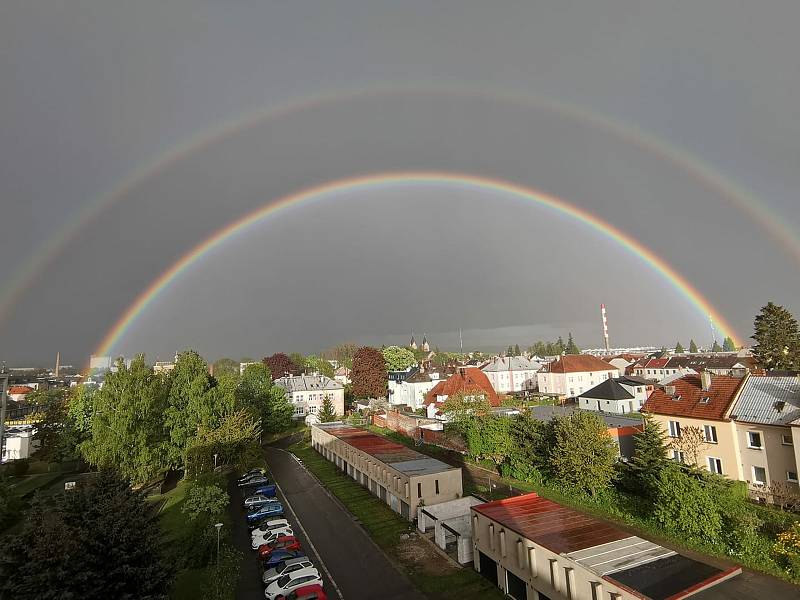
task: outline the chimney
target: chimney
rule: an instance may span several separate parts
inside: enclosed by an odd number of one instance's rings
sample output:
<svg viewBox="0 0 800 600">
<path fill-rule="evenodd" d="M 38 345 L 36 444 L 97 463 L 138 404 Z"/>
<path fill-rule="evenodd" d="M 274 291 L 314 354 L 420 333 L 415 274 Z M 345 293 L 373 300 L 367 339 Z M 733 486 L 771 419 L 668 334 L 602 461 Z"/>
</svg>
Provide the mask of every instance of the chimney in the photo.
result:
<svg viewBox="0 0 800 600">
<path fill-rule="evenodd" d="M 665 393 L 669 396 L 671 397 L 675 395 L 676 391 L 676 386 L 672 385 L 668 385 L 670 386 L 665 386 Z"/>
<path fill-rule="evenodd" d="M 701 387 L 703 391 L 709 391 L 712 383 L 712 376 L 710 372 L 706 370 L 700 372 Z"/>
</svg>

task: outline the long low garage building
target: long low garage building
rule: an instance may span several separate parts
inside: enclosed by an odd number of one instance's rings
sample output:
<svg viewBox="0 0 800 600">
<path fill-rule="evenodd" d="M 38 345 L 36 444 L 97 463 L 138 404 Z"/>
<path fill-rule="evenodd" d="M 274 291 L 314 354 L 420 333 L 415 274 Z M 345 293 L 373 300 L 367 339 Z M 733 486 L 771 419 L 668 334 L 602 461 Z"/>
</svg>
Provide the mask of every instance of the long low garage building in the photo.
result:
<svg viewBox="0 0 800 600">
<path fill-rule="evenodd" d="M 741 573 L 741 568 L 735 567 L 725 570 L 694 560 L 647 540 L 634 536 L 607 523 L 531 493 L 471 507 L 474 568 L 515 600 L 678 600 L 698 593 Z"/>
<path fill-rule="evenodd" d="M 461 469 L 429 457 L 371 432 L 339 422 L 315 424 L 312 428 L 312 446 L 316 450 L 408 520 L 416 519 L 418 507 L 435 504 L 461 498 L 463 494 Z"/>
</svg>

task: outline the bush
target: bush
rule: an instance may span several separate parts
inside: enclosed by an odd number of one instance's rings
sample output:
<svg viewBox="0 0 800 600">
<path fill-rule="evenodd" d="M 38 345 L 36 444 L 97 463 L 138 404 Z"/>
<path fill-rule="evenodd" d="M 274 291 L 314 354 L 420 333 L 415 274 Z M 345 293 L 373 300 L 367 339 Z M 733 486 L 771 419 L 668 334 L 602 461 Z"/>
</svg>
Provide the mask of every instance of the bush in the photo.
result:
<svg viewBox="0 0 800 600">
<path fill-rule="evenodd" d="M 17 477 L 23 477 L 28 473 L 30 466 L 29 460 L 26 458 L 20 458 L 22 459 L 17 459 L 10 462 L 10 472 L 12 476 Z"/>
<path fill-rule="evenodd" d="M 676 534 L 715 544 L 719 544 L 722 527 L 722 519 L 719 508 L 710 490 L 695 477 L 685 473 L 677 466 L 670 465 L 660 472 L 653 514 L 656 521 L 667 530 Z"/>
<path fill-rule="evenodd" d="M 209 485 L 203 486 L 195 484 L 190 487 L 180 511 L 193 520 L 202 520 L 209 522 L 221 516 L 226 509 L 229 503 L 229 497 L 227 493 L 215 485 Z"/>
</svg>

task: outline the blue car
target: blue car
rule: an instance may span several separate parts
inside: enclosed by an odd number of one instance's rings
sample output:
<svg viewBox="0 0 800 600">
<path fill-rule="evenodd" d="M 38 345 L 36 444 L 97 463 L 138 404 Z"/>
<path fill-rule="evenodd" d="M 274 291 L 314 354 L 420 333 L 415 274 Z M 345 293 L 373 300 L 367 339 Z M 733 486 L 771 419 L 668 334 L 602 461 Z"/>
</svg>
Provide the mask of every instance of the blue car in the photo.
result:
<svg viewBox="0 0 800 600">
<path fill-rule="evenodd" d="M 282 516 L 284 513 L 284 508 L 280 502 L 273 502 L 262 506 L 256 510 L 247 514 L 247 522 L 250 524 L 255 523 L 267 517 L 271 517 Z"/>
<path fill-rule="evenodd" d="M 263 562 L 264 569 L 267 570 L 275 567 L 281 562 L 295 558 L 305 557 L 305 553 L 299 550 L 291 551 L 277 549 L 270 554 L 267 560 Z"/>
<path fill-rule="evenodd" d="M 261 495 L 269 497 L 275 497 L 277 490 L 277 486 L 273 484 L 264 485 L 254 490 L 253 495 Z"/>
</svg>

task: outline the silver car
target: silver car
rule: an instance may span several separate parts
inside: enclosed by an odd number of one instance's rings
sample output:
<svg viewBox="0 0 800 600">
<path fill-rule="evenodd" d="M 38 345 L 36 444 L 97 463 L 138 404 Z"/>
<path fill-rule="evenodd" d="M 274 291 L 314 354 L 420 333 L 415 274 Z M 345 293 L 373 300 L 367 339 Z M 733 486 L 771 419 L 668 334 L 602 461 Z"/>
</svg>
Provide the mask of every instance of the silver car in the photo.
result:
<svg viewBox="0 0 800 600">
<path fill-rule="evenodd" d="M 275 567 L 264 572 L 262 578 L 264 585 L 268 585 L 282 575 L 306 568 L 313 568 L 313 563 L 306 557 L 303 557 L 286 560 Z"/>
<path fill-rule="evenodd" d="M 272 502 L 274 502 L 278 499 L 262 495 L 258 495 L 250 496 L 244 500 L 244 508 L 249 510 L 258 508 Z"/>
</svg>

